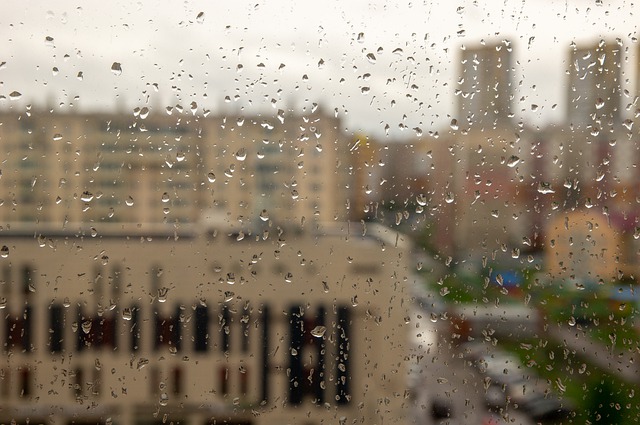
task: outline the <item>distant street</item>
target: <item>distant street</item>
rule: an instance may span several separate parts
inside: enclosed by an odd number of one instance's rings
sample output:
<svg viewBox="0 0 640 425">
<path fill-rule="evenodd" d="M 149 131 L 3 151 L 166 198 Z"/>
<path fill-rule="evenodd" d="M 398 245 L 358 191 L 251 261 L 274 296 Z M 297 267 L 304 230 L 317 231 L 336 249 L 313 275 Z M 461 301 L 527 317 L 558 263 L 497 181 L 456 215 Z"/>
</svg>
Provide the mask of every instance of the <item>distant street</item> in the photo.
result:
<svg viewBox="0 0 640 425">
<path fill-rule="evenodd" d="M 548 330 L 549 336 L 573 350 L 580 355 L 589 359 L 592 363 L 625 381 L 632 384 L 638 384 L 640 380 L 640 370 L 639 357 L 636 353 L 632 352 L 627 349 L 613 348 L 597 341 L 587 335 L 585 331 L 578 328 L 563 326 L 549 325 Z"/>
<path fill-rule="evenodd" d="M 494 422 L 489 421 L 491 414 L 486 407 L 484 400 L 485 389 L 483 380 L 470 365 L 455 352 L 448 338 L 449 332 L 448 323 L 442 321 L 432 322 L 429 313 L 413 311 L 410 334 L 414 343 L 411 354 L 411 373 L 410 382 L 415 389 L 415 405 L 412 414 L 412 423 L 421 424 L 445 424 L 449 425 L 497 424 L 529 425 L 534 423 L 519 412 L 509 412 L 506 420 L 498 421 L 497 416 Z M 438 409 L 450 412 L 450 418 L 433 418 L 434 402 Z"/>
</svg>

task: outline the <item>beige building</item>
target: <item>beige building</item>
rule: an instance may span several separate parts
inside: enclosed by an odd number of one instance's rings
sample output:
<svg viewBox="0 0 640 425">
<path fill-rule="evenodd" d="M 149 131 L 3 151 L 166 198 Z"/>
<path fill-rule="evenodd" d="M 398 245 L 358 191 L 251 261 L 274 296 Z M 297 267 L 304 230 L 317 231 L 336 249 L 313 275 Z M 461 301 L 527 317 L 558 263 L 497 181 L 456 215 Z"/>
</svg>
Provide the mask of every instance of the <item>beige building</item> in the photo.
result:
<svg viewBox="0 0 640 425">
<path fill-rule="evenodd" d="M 408 300 L 405 295 L 409 259 L 405 238 L 385 228 L 339 224 L 318 234 L 265 225 L 264 232 L 252 236 L 223 228 L 184 226 L 171 230 L 146 226 L 94 237 L 40 226 L 28 234 L 3 231 L 0 264 L 3 315 L 0 336 L 5 354 L 0 365 L 0 421 L 23 423 L 209 424 L 336 423 L 402 423 L 407 406 L 404 366 Z"/>
<path fill-rule="evenodd" d="M 0 141 L 5 148 L 2 154 L 2 178 L 0 182 L 0 222 L 4 225 L 18 225 L 23 222 L 59 223 L 70 229 L 80 223 L 90 223 L 96 227 L 104 223 L 185 223 L 198 221 L 201 216 L 224 218 L 228 223 L 241 226 L 249 222 L 258 222 L 267 217 L 278 223 L 327 222 L 345 219 L 348 213 L 349 179 L 349 140 L 341 131 L 340 120 L 318 111 L 301 116 L 279 111 L 273 116 L 202 116 L 174 109 L 171 115 L 150 112 L 146 107 L 133 114 L 62 114 L 34 111 L 24 114 L 5 112 L 0 118 Z"/>
</svg>

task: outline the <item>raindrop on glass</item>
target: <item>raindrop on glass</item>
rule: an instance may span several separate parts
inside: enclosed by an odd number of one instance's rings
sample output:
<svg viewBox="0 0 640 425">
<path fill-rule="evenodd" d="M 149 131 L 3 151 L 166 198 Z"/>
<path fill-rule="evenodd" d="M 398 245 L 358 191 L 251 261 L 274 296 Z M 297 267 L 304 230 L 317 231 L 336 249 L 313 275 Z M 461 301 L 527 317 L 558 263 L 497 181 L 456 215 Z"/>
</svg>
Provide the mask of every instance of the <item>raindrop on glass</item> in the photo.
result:
<svg viewBox="0 0 640 425">
<path fill-rule="evenodd" d="M 122 74 L 122 69 L 121 64 L 117 62 L 113 62 L 112 67 L 111 65 L 111 70 L 114 75 L 118 76 Z"/>
</svg>

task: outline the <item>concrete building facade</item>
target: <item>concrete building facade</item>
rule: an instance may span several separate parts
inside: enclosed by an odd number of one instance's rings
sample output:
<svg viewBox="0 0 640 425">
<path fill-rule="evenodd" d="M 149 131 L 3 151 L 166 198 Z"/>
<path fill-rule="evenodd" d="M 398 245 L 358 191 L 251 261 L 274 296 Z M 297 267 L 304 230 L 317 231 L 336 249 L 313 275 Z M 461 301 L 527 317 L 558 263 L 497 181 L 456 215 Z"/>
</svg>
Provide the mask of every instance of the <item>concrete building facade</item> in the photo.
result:
<svg viewBox="0 0 640 425">
<path fill-rule="evenodd" d="M 41 229 L 37 236 L 3 232 L 0 288 L 3 311 L 0 333 L 4 354 L 0 369 L 0 420 L 4 422 L 65 424 L 94 423 L 140 424 L 159 423 L 201 424 L 344 423 L 402 423 L 406 403 L 404 362 L 408 300 L 404 298 L 408 268 L 407 241 L 388 229 L 366 228 L 345 223 L 317 234 L 275 228 L 242 238 L 238 232 L 207 227 L 167 231 L 143 227 L 137 232 L 92 236 Z"/>
</svg>

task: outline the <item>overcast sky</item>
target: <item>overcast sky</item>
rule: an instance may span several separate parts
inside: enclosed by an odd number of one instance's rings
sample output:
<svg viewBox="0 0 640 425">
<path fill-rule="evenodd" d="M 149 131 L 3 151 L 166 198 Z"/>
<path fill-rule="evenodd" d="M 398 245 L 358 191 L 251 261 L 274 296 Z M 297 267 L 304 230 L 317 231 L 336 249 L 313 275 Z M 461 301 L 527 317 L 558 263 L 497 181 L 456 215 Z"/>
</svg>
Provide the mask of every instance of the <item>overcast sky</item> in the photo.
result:
<svg viewBox="0 0 640 425">
<path fill-rule="evenodd" d="M 315 102 L 342 115 L 347 131 L 362 131 L 381 137 L 389 125 L 391 136 L 411 137 L 420 129 L 426 134 L 448 124 L 453 114 L 460 47 L 476 45 L 482 41 L 511 40 L 517 62 L 515 112 L 530 124 L 540 125 L 563 118 L 566 60 L 572 42 L 579 44 L 619 38 L 628 52 L 624 55 L 625 89 L 634 90 L 638 5 L 629 1 L 590 1 L 584 0 L 470 1 L 440 0 L 420 2 L 366 1 L 204 1 L 200 2 L 160 0 L 134 3 L 130 1 L 37 1 L 4 3 L 0 21 L 1 35 L 0 66 L 0 107 L 24 108 L 26 104 L 42 105 L 48 103 L 67 111 L 72 103 L 84 109 L 111 109 L 117 106 L 129 110 L 146 105 L 155 110 L 179 103 L 186 108 L 192 102 L 215 113 L 228 111 L 269 112 L 272 108 L 299 111 Z M 120 76 L 111 71 L 114 61 L 122 64 Z M 9 94 L 17 90 L 23 96 L 10 101 Z M 534 112 L 531 104 L 540 105 Z"/>
</svg>

